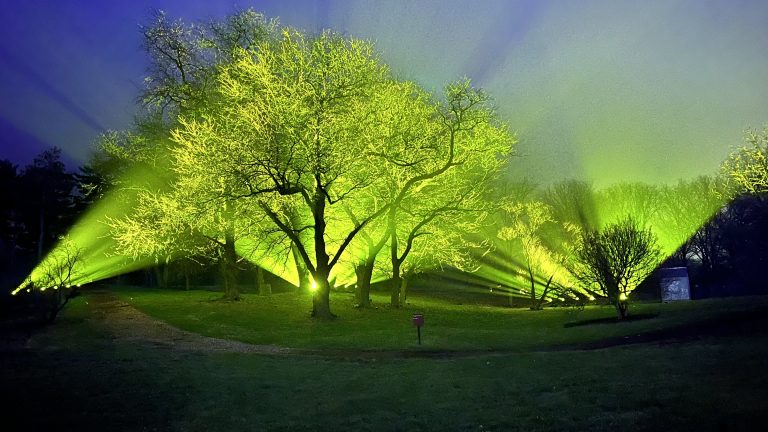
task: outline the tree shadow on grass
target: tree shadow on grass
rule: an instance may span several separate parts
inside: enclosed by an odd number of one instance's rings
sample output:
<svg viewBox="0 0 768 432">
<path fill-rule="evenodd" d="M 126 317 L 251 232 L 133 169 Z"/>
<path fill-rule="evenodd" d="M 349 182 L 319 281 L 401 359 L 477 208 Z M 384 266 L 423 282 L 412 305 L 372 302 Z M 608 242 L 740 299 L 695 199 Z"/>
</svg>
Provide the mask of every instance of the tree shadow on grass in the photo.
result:
<svg viewBox="0 0 768 432">
<path fill-rule="evenodd" d="M 611 317 L 594 319 L 571 322 L 564 324 L 566 328 L 583 326 L 601 324 L 614 324 L 626 322 L 630 322 L 656 318 L 659 314 L 635 314 L 633 315 L 629 315 L 623 319 L 621 321 L 615 317 Z"/>
<path fill-rule="evenodd" d="M 547 351 L 593 350 L 640 343 L 652 343 L 661 344 L 690 342 L 715 337 L 733 337 L 768 334 L 768 310 L 762 307 L 757 310 L 719 314 L 703 320 L 636 334 L 621 336 L 578 344 L 565 344 L 552 347 Z M 590 320 L 594 325 L 596 320 Z"/>
</svg>

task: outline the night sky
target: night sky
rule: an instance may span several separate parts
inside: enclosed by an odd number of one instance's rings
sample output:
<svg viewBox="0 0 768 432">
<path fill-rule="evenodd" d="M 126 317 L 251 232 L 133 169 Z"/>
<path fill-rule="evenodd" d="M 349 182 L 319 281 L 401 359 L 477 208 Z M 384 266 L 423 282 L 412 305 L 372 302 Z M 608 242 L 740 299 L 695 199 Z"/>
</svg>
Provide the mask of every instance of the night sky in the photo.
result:
<svg viewBox="0 0 768 432">
<path fill-rule="evenodd" d="M 520 137 L 519 157 L 510 168 L 510 175 L 542 182 L 581 176 L 601 185 L 622 180 L 669 182 L 715 171 L 731 147 L 739 144 L 746 127 L 761 127 L 768 119 L 768 1 L 500 1 L 239 1 L 135 1 L 39 0 L 4 3 L 0 18 L 0 156 L 23 166 L 45 147 L 61 146 L 72 168 L 88 159 L 95 136 L 107 129 L 129 128 L 146 68 L 138 25 L 147 22 L 152 9 L 165 9 L 170 16 L 200 21 L 221 17 L 239 8 L 251 7 L 286 24 L 312 32 L 327 27 L 375 42 L 384 61 L 400 76 L 436 90 L 449 81 L 466 75 L 493 95 L 501 116 Z"/>
</svg>

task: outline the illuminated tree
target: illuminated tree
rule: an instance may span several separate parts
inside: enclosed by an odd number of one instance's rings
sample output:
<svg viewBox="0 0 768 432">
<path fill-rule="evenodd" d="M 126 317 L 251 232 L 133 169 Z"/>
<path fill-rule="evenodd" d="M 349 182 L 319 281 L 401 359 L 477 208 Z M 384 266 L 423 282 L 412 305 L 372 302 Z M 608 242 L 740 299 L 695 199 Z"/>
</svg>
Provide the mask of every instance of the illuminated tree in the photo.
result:
<svg viewBox="0 0 768 432">
<path fill-rule="evenodd" d="M 666 253 L 674 249 L 675 259 L 684 266 L 688 266 L 689 257 L 695 253 L 693 237 L 712 218 L 723 205 L 724 201 L 720 180 L 712 177 L 703 176 L 695 179 L 686 181 L 682 180 L 675 185 L 664 188 L 659 220 L 659 236 L 661 245 Z"/>
<path fill-rule="evenodd" d="M 277 23 L 249 9 L 232 14 L 223 20 L 204 24 L 187 24 L 179 20 L 172 21 L 160 10 L 149 25 L 142 27 L 144 48 L 150 60 L 149 76 L 145 80 L 146 88 L 141 97 L 145 110 L 131 132 L 113 132 L 105 134 L 100 143 L 102 151 L 92 160 L 93 169 L 109 182 L 115 193 L 134 203 L 132 214 L 109 218 L 114 237 L 118 240 L 118 251 L 137 258 L 149 256 L 155 258 L 158 281 L 166 281 L 170 262 L 174 257 L 189 261 L 203 255 L 219 263 L 225 298 L 238 299 L 239 295 L 234 276 L 238 259 L 234 244 L 241 233 L 235 231 L 235 203 L 214 198 L 204 189 L 197 189 L 194 194 L 179 188 L 170 156 L 176 144 L 170 140 L 170 132 L 177 124 L 179 114 L 195 118 L 209 106 L 218 67 L 233 60 L 236 53 L 271 39 L 276 33 Z"/>
<path fill-rule="evenodd" d="M 143 38 L 143 47 L 150 60 L 149 74 L 145 79 L 146 88 L 140 97 L 149 111 L 157 111 L 172 122 L 175 115 L 191 107 L 197 106 L 204 102 L 210 90 L 215 84 L 216 65 L 231 62 L 237 50 L 254 48 L 259 44 L 274 37 L 277 33 L 278 25 L 277 20 L 269 20 L 250 8 L 227 16 L 224 20 L 201 24 L 191 24 L 178 20 L 170 20 L 163 11 L 155 11 L 151 24 L 141 27 Z"/>
<path fill-rule="evenodd" d="M 746 145 L 733 151 L 722 165 L 721 170 L 728 182 L 735 191 L 742 193 L 761 194 L 768 191 L 768 126 L 761 131 L 748 130 L 745 137 Z"/>
<path fill-rule="evenodd" d="M 695 235 L 693 241 L 695 253 L 701 261 L 705 271 L 711 275 L 723 269 L 725 260 L 731 261 L 731 265 L 740 264 L 739 278 L 752 273 L 752 268 L 764 268 L 764 253 L 759 252 L 767 249 L 763 234 L 768 206 L 767 194 L 768 190 L 768 125 L 761 130 L 748 130 L 745 135 L 745 145 L 733 151 L 721 166 L 721 172 L 726 181 L 725 198 L 735 198 Z M 762 274 L 750 276 L 753 280 L 762 282 Z M 748 196 L 738 197 L 740 193 Z"/>
<path fill-rule="evenodd" d="M 541 309 L 550 288 L 554 273 L 548 279 L 539 298 L 536 292 L 536 282 L 542 273 L 547 262 L 552 259 L 550 250 L 542 243 L 543 228 L 545 224 L 553 221 L 550 210 L 544 203 L 535 201 L 509 203 L 504 209 L 511 217 L 511 223 L 501 228 L 498 233 L 498 237 L 503 240 L 518 242 L 524 260 L 530 286 L 531 309 L 536 310 Z"/>
<path fill-rule="evenodd" d="M 113 238 L 117 241 L 116 252 L 120 254 L 130 256 L 135 259 L 149 257 L 154 259 L 158 285 L 166 287 L 168 283 L 170 263 L 174 260 L 196 261 L 201 257 L 208 257 L 221 263 L 222 281 L 225 299 L 235 300 L 240 297 L 237 288 L 231 281 L 231 263 L 236 257 L 224 256 L 224 244 L 219 235 L 206 235 L 200 229 L 208 228 L 207 233 L 211 232 L 211 215 L 194 214 L 194 207 L 183 204 L 182 200 L 174 199 L 170 193 L 154 194 L 147 191 L 140 191 L 132 214 L 108 220 Z M 226 230 L 222 229 L 217 234 Z"/>
<path fill-rule="evenodd" d="M 599 226 L 596 205 L 596 193 L 591 183 L 575 180 L 570 180 L 553 184 L 544 194 L 542 199 L 549 207 L 552 213 L 553 219 L 563 226 L 569 225 L 579 227 L 583 229 L 594 229 Z"/>
<path fill-rule="evenodd" d="M 368 119 L 371 126 L 362 129 L 366 139 L 374 143 L 376 148 L 371 154 L 371 160 L 379 173 L 378 177 L 356 201 L 354 206 L 345 206 L 349 219 L 356 224 L 369 208 L 377 208 L 407 201 L 409 191 L 417 184 L 408 182 L 413 177 L 438 168 L 434 165 L 442 163 L 441 144 L 436 138 L 438 132 L 436 118 L 435 105 L 428 94 L 413 83 L 389 80 L 379 89 L 372 102 L 375 107 Z M 388 212 L 388 218 L 373 221 L 364 228 L 353 247 L 353 265 L 355 269 L 358 303 L 362 308 L 369 304 L 368 294 L 377 258 L 391 238 L 392 221 L 404 223 L 406 218 L 398 218 L 401 209 Z M 418 194 L 419 199 L 429 199 L 428 194 Z M 384 131 L 374 125 L 388 125 Z"/>
<path fill-rule="evenodd" d="M 531 310 L 541 310 L 546 301 L 566 295 L 572 296 L 574 282 L 565 265 L 566 258 L 570 252 L 568 244 L 578 237 L 580 229 L 571 222 L 560 222 L 554 218 L 552 208 L 538 197 L 530 186 L 523 183 L 515 186 L 516 193 L 503 200 L 502 226 L 495 235 L 504 242 L 500 244 L 507 249 L 507 255 L 515 267 L 523 269 L 519 273 L 530 288 L 526 291 L 530 298 Z M 542 288 L 537 291 L 537 284 Z"/>
<path fill-rule="evenodd" d="M 42 312 L 44 320 L 49 323 L 53 322 L 58 314 L 77 293 L 76 281 L 80 274 L 83 266 L 82 251 L 66 237 L 61 239 L 59 244 L 35 269 L 21 290 L 32 294 L 42 307 Z"/>
<path fill-rule="evenodd" d="M 377 141 L 369 139 L 371 100 L 386 77 L 387 71 L 373 55 L 370 43 L 345 38 L 326 32 L 315 38 L 308 38 L 296 31 L 286 30 L 275 44 L 260 44 L 256 50 L 241 51 L 235 62 L 220 68 L 214 101 L 197 118 L 182 117 L 180 126 L 173 135 L 178 147 L 174 152 L 175 171 L 179 176 L 179 186 L 191 190 L 209 189 L 214 184 L 225 185 L 217 192 L 222 199 L 237 201 L 247 200 L 260 209 L 274 225 L 297 249 L 317 288 L 313 298 L 313 315 L 322 318 L 332 317 L 329 302 L 329 276 L 349 243 L 366 224 L 384 212 L 386 207 L 372 210 L 353 225 L 344 217 L 343 204 L 352 201 L 379 176 L 372 159 Z M 296 209 L 296 214 L 310 216 L 297 227 L 287 209 Z M 305 230 L 313 234 L 309 242 L 302 234 Z"/>
<path fill-rule="evenodd" d="M 185 239 L 179 239 L 163 237 L 168 232 L 166 223 L 158 223 L 165 213 L 156 207 L 154 197 L 162 192 L 169 192 L 172 175 L 168 158 L 164 156 L 170 151 L 171 143 L 167 138 L 167 133 L 162 122 L 143 122 L 136 130 L 119 132 L 109 131 L 99 138 L 97 151 L 91 159 L 93 167 L 105 181 L 106 185 L 94 185 L 94 192 L 100 188 L 109 189 L 111 194 L 117 197 L 132 209 L 128 214 L 111 214 L 109 208 L 102 218 L 111 228 L 112 237 L 117 241 L 116 252 L 137 258 L 151 257 L 154 263 L 155 275 L 158 285 L 165 286 L 170 262 L 173 255 L 179 248 L 174 245 L 184 243 Z M 159 245 L 167 245 L 169 249 L 161 249 Z"/>
<path fill-rule="evenodd" d="M 419 274 L 427 271 L 451 268 L 470 273 L 476 271 L 479 266 L 479 259 L 489 252 L 490 246 L 488 241 L 471 241 L 469 234 L 478 232 L 483 221 L 483 216 L 476 212 L 468 213 L 446 211 L 442 208 L 440 212 L 433 212 L 427 217 L 417 217 L 418 223 L 414 225 L 402 224 L 408 231 L 400 234 L 399 237 L 405 239 L 406 247 L 403 252 L 403 256 L 408 259 L 403 259 L 400 268 L 399 305 L 405 305 L 410 281 Z M 439 214 L 430 220 L 431 214 Z M 470 214 L 479 218 L 466 217 Z"/>
<path fill-rule="evenodd" d="M 511 153 L 514 142 L 505 128 L 497 123 L 487 93 L 472 87 L 467 79 L 446 86 L 444 101 L 435 104 L 429 127 L 422 132 L 422 147 L 397 163 L 389 165 L 399 168 L 393 177 L 396 181 L 387 215 L 387 227 L 389 234 L 390 259 L 392 267 L 391 304 L 394 308 L 401 304 L 400 295 L 402 282 L 401 269 L 413 247 L 416 237 L 428 235 L 430 230 L 441 229 L 434 222 L 441 219 L 458 219 L 470 216 L 477 221 L 484 219 L 490 211 L 490 205 L 484 197 L 493 180 Z"/>
<path fill-rule="evenodd" d="M 631 216 L 641 227 L 654 226 L 662 206 L 662 190 L 656 186 L 639 182 L 625 183 L 621 182 L 601 190 L 596 195 L 599 211 L 599 217 L 601 225 L 609 224 Z"/>
<path fill-rule="evenodd" d="M 364 308 L 370 306 L 370 292 L 372 277 L 374 273 L 377 258 L 389 239 L 389 234 L 386 230 L 385 221 L 381 218 L 369 222 L 359 233 L 354 242 L 350 244 L 349 251 L 352 256 L 350 264 L 354 269 L 356 280 L 355 285 L 356 303 L 357 307 Z M 353 211 L 348 208 L 348 214 L 351 221 L 356 224 L 359 222 Z"/>
<path fill-rule="evenodd" d="M 584 287 L 598 286 L 602 292 L 616 308 L 619 319 L 624 319 L 628 311 L 628 295 L 653 271 L 660 261 L 660 252 L 656 244 L 656 238 L 649 228 L 642 228 L 631 217 L 609 225 L 601 230 L 587 230 L 583 232 L 581 240 L 576 248 L 571 270 L 574 275 Z"/>
<path fill-rule="evenodd" d="M 244 205 L 221 197 L 227 186 L 220 183 L 203 188 L 192 189 L 180 184 L 169 164 L 168 158 L 160 155 L 166 152 L 170 153 L 173 143 L 162 136 L 156 138 L 152 145 L 146 145 L 147 136 L 125 133 L 108 135 L 102 144 L 106 151 L 113 159 L 124 160 L 133 167 L 131 175 L 122 175 L 116 183 L 117 187 L 112 191 L 132 203 L 130 213 L 106 218 L 113 238 L 117 241 L 116 252 L 136 259 L 150 257 L 154 260 L 157 281 L 160 286 L 167 286 L 169 268 L 172 260 L 181 260 L 186 273 L 188 264 L 197 263 L 202 257 L 219 265 L 222 287 L 225 299 L 234 300 L 241 298 L 235 276 L 240 269 L 236 245 L 237 241 L 248 236 L 259 219 Z"/>
</svg>

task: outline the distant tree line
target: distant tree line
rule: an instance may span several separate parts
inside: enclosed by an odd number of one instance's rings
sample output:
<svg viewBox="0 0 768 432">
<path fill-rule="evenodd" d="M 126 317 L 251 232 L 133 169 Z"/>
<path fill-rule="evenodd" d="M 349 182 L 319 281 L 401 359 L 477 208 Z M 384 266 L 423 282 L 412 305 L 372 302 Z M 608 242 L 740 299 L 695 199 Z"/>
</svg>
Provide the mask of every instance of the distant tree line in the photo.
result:
<svg viewBox="0 0 768 432">
<path fill-rule="evenodd" d="M 639 290 L 635 297 L 659 298 L 659 281 L 653 272 L 660 267 L 684 266 L 688 267 L 693 298 L 763 293 L 767 291 L 761 281 L 768 244 L 768 210 L 765 199 L 764 177 L 753 174 L 748 181 L 743 172 L 759 173 L 766 168 L 744 165 L 761 161 L 759 147 L 765 153 L 765 141 L 760 141 L 759 135 L 749 131 L 746 147 L 737 151 L 724 164 L 720 173 L 666 185 L 624 182 L 597 189 L 590 182 L 570 180 L 541 187 L 525 182 L 508 182 L 498 189 L 497 199 L 502 203 L 485 235 L 486 239 L 496 237 L 495 261 L 497 269 L 511 276 L 504 288 L 513 296 L 515 305 L 527 304 L 533 309 L 540 309 L 546 304 L 563 304 L 607 300 L 617 306 L 635 290 Z M 739 155 L 739 166 L 734 166 L 735 155 Z"/>
</svg>

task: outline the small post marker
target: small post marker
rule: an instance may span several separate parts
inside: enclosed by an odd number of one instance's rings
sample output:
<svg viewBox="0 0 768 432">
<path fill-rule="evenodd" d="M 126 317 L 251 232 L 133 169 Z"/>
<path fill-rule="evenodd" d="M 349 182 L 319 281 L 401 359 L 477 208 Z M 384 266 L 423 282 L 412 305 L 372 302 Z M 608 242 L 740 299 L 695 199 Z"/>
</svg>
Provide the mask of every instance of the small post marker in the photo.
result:
<svg viewBox="0 0 768 432">
<path fill-rule="evenodd" d="M 424 324 L 424 318 L 423 314 L 414 314 L 412 318 L 412 322 L 415 327 L 416 325 L 417 331 L 418 344 L 421 345 L 421 333 L 420 329 Z"/>
</svg>

